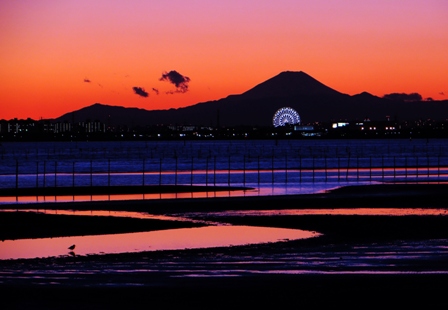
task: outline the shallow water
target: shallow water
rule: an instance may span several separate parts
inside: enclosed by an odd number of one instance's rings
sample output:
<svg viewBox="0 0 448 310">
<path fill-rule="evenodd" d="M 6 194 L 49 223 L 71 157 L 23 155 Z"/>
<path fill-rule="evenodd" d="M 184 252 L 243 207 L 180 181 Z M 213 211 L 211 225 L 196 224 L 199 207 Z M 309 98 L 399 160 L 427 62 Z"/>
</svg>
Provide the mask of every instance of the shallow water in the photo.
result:
<svg viewBox="0 0 448 310">
<path fill-rule="evenodd" d="M 19 212 L 34 212 L 57 215 L 88 216 L 104 216 L 127 217 L 143 219 L 151 219 L 195 222 L 213 226 L 198 228 L 187 228 L 135 233 L 51 238 L 41 238 L 14 240 L 7 240 L 0 243 L 0 259 L 10 259 L 79 255 L 104 254 L 166 250 L 179 250 L 195 248 L 221 247 L 282 241 L 316 237 L 320 233 L 293 229 L 283 229 L 267 227 L 232 226 L 223 222 L 214 222 L 205 220 L 209 217 L 244 216 L 270 216 L 330 215 L 335 216 L 341 215 L 384 216 L 448 216 L 448 209 L 442 208 L 343 208 L 340 209 L 287 209 L 265 210 L 234 210 L 218 212 L 193 212 L 169 215 L 156 215 L 143 212 L 115 211 L 108 211 L 48 210 L 24 209 Z M 76 249 L 72 252 L 67 249 L 70 244 L 76 244 Z M 18 212 L 13 209 L 5 209 L 0 212 Z"/>
<path fill-rule="evenodd" d="M 357 140 L 300 140 L 176 141 L 105 142 L 67 142 L 5 143 L 0 149 L 0 189 L 26 188 L 119 186 L 174 185 L 208 185 L 253 187 L 256 191 L 190 193 L 120 196 L 105 196 L 9 197 L 0 199 L 0 203 L 11 202 L 37 202 L 133 199 L 188 198 L 222 196 L 273 195 L 313 193 L 333 187 L 380 182 L 444 182 L 448 180 L 448 147 L 445 139 L 419 140 L 391 139 Z"/>
<path fill-rule="evenodd" d="M 250 251 L 240 250 L 231 251 L 218 248 L 191 253 L 181 252 L 159 256 L 142 255 L 122 260 L 108 260 L 94 259 L 84 262 L 77 262 L 76 258 L 65 260 L 33 260 L 26 264 L 22 261 L 6 264 L 0 270 L 0 283 L 7 284 L 60 285 L 114 286 L 155 285 L 168 278 L 201 277 L 237 277 L 267 274 L 354 274 L 448 274 L 448 239 L 434 239 L 422 241 L 400 241 L 383 243 L 344 245 L 331 245 L 320 247 L 286 247 L 283 249 L 269 250 L 269 246 Z M 69 256 L 62 251 L 60 255 Z"/>
<path fill-rule="evenodd" d="M 351 185 L 379 184 L 380 182 L 353 182 L 327 182 L 295 183 L 257 184 L 255 183 L 245 184 L 245 186 L 251 189 L 243 190 L 214 191 L 198 192 L 166 193 L 138 194 L 102 195 L 79 195 L 35 196 L 8 196 L 0 197 L 0 205 L 5 204 L 13 204 L 18 203 L 22 204 L 31 203 L 75 202 L 102 201 L 133 200 L 177 199 L 231 197 L 270 196 L 305 194 L 312 194 L 319 193 L 345 186 Z"/>
<path fill-rule="evenodd" d="M 256 210 L 228 210 L 216 212 L 211 211 L 203 212 L 191 212 L 179 214 L 166 215 L 152 214 L 145 212 L 119 211 L 89 210 L 73 210 L 51 209 L 20 209 L 20 211 L 13 209 L 6 209 L 0 210 L 0 212 L 35 212 L 45 214 L 83 216 L 105 216 L 124 217 L 144 219 L 153 219 L 173 221 L 177 221 L 200 222 L 195 219 L 202 216 L 206 217 L 249 216 L 280 216 L 319 215 L 353 215 L 374 216 L 378 215 L 387 216 L 448 216 L 448 208 L 364 208 L 341 208 L 331 209 L 327 208 L 319 209 L 314 208 L 310 209 L 305 208 L 301 209 L 288 209 Z M 227 224 L 224 223 L 216 223 L 208 221 L 200 221 L 203 223 L 212 223 L 218 226 Z"/>
<path fill-rule="evenodd" d="M 285 241 L 316 237 L 320 235 L 319 233 L 295 229 L 287 229 L 263 227 L 239 226 L 208 226 L 197 228 L 184 228 L 145 232 L 88 236 L 7 240 L 0 243 L 0 259 L 10 259 L 63 256 L 122 253 L 168 250 L 176 250 L 244 245 L 253 244 Z M 77 245 L 72 251 L 67 248 L 73 244 Z"/>
<path fill-rule="evenodd" d="M 194 198 L 298 194 L 311 194 L 347 185 L 374 184 L 385 182 L 446 182 L 448 178 L 448 145 L 446 140 L 335 140 L 329 141 L 315 140 L 269 141 L 156 142 L 68 143 L 5 143 L 0 153 L 0 188 L 4 188 L 119 185 L 226 185 L 251 187 L 255 190 L 213 192 L 128 195 L 1 197 L 0 203 L 14 203 L 70 201 L 100 201 L 133 199 Z M 296 248 L 277 252 L 264 251 L 248 256 L 237 251 L 233 254 L 223 251 L 217 255 L 194 257 L 170 257 L 148 263 L 138 259 L 132 262 L 115 262 L 111 264 L 95 261 L 88 264 L 39 266 L 28 270 L 21 264 L 11 269 L 0 269 L 0 282 L 8 281 L 8 277 L 22 277 L 44 282 L 61 283 L 63 278 L 76 282 L 69 274 L 76 274 L 79 280 L 83 274 L 120 274 L 133 276 L 121 278 L 124 284 L 138 285 L 146 281 L 146 275 L 153 273 L 166 273 L 174 277 L 235 276 L 263 273 L 448 273 L 448 239 L 412 241 L 309 249 Z M 13 248 L 36 251 L 28 257 L 71 256 L 67 246 L 76 244 L 74 255 L 113 253 L 123 243 L 131 246 L 118 251 L 155 251 L 157 240 L 170 238 L 160 236 L 155 240 L 135 245 L 125 237 L 121 243 L 117 235 L 107 235 L 112 248 L 103 249 L 95 242 L 85 242 L 97 236 L 59 238 L 31 239 L 23 247 L 6 241 L 0 243 L 0 254 L 12 252 Z M 410 210 L 406 209 L 361 209 L 235 211 L 235 216 L 254 215 L 272 216 L 279 215 L 330 214 L 388 215 L 403 216 L 420 214 L 445 215 L 445 209 Z M 284 241 L 291 236 L 280 235 L 280 239 L 233 240 L 229 232 L 234 226 L 213 226 L 213 229 L 231 229 L 219 231 L 219 237 L 230 237 L 225 240 L 213 239 L 208 247 Z M 182 249 L 205 246 L 192 244 L 192 237 L 175 248 Z M 213 216 L 227 216 L 231 213 L 218 213 Z M 45 252 L 48 244 L 54 244 L 49 252 Z M 138 273 L 142 274 L 141 282 L 134 276 Z M 178 242 L 186 233 L 173 238 Z M 237 238 L 247 235 L 239 230 Z M 165 243 L 161 249 L 168 249 L 171 245 Z M 267 228 L 269 237 L 273 236 L 271 228 Z M 198 238 L 213 234 L 199 234 Z M 201 217 L 200 213 L 190 216 Z"/>
<path fill-rule="evenodd" d="M 330 215 L 334 216 L 341 215 L 377 216 L 381 215 L 386 216 L 444 216 L 448 215 L 448 208 L 338 208 L 336 209 L 286 209 L 264 210 L 234 210 L 219 212 L 208 212 L 204 213 L 196 212 L 187 214 L 192 217 L 210 216 L 214 217 L 239 216 L 267 216 L 271 217 L 276 216 L 288 216 L 311 215 Z"/>
</svg>

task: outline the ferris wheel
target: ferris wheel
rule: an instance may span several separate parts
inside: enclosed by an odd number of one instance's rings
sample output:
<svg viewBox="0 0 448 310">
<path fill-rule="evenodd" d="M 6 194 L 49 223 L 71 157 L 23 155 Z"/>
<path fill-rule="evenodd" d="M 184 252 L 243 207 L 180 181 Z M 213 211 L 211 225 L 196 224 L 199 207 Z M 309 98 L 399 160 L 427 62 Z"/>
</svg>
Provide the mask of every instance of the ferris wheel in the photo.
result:
<svg viewBox="0 0 448 310">
<path fill-rule="evenodd" d="M 288 124 L 292 125 L 300 123 L 300 117 L 298 113 L 293 108 L 289 107 L 283 107 L 276 111 L 273 118 L 273 124 L 275 127 L 284 126 Z"/>
</svg>

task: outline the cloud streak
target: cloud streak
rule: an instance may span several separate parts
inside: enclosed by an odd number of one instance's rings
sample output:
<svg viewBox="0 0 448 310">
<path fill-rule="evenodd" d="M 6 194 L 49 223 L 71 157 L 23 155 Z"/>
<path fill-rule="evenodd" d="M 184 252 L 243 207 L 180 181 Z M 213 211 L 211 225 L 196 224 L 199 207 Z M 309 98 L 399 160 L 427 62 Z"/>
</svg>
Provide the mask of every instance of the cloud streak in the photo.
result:
<svg viewBox="0 0 448 310">
<path fill-rule="evenodd" d="M 167 94 L 178 93 L 184 93 L 188 91 L 189 84 L 190 80 L 190 78 L 181 74 L 174 70 L 168 72 L 164 72 L 159 80 L 162 81 L 167 81 L 176 86 L 176 91 L 172 92 L 174 91 L 167 92 Z"/>
<path fill-rule="evenodd" d="M 146 92 L 144 88 L 135 86 L 133 88 L 134 93 L 138 95 L 143 97 L 147 97 L 149 96 L 148 92 Z"/>
</svg>

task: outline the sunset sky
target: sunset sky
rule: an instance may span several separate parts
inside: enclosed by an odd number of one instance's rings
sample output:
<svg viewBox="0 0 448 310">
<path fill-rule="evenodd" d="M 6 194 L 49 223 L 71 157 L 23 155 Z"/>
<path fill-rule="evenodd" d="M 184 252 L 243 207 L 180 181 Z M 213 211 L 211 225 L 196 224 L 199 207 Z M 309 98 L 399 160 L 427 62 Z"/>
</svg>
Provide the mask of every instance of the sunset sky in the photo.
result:
<svg viewBox="0 0 448 310">
<path fill-rule="evenodd" d="M 423 98 L 448 99 L 448 1 L 444 0 L 302 0 L 231 0 L 219 1 L 193 0 L 189 1 L 113 0 L 17 0 L 0 2 L 0 119 L 25 118 L 54 118 L 95 103 L 143 108 L 150 110 L 183 107 L 244 92 L 283 71 L 303 71 L 331 88 L 350 95 L 366 91 L 378 96 L 394 92 L 405 93 L 418 92 Z"/>
</svg>

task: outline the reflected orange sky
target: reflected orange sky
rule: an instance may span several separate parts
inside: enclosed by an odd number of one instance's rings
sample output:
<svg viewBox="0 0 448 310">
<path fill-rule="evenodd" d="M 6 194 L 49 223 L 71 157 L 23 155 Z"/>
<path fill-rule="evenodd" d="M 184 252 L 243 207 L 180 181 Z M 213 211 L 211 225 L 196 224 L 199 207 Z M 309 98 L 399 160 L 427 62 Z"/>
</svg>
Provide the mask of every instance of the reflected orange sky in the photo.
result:
<svg viewBox="0 0 448 310">
<path fill-rule="evenodd" d="M 151 1 L 22 0 L 18 1 L 1 1 L 0 8 L 0 119 L 25 118 L 54 118 L 97 102 L 105 104 L 142 108 L 150 110 L 183 107 L 244 92 L 283 71 L 303 71 L 330 87 L 346 94 L 353 95 L 366 91 L 378 96 L 394 92 L 419 93 L 425 98 L 448 99 L 448 86 L 446 76 L 448 69 L 448 18 L 448 2 L 443 0 L 410 0 L 405 2 L 388 0 L 344 1 L 309 0 L 249 1 Z M 190 79 L 187 92 L 180 93 L 171 82 L 160 80 L 163 72 L 175 71 Z M 142 97 L 134 93 L 132 87 L 141 87 L 148 93 L 148 97 Z"/>
<path fill-rule="evenodd" d="M 269 188 L 271 189 L 255 190 L 250 190 L 218 191 L 196 192 L 163 193 L 137 194 L 109 195 L 91 195 L 43 196 L 0 196 L 0 204 L 5 203 L 31 203 L 35 202 L 44 203 L 59 202 L 82 201 L 99 201 L 134 200 L 167 199 L 198 198 L 229 197 L 251 196 L 265 194 L 272 194 L 276 191 L 278 191 L 280 195 L 285 193 L 286 189 L 280 188 Z"/>
<path fill-rule="evenodd" d="M 225 223 L 210 223 L 214 226 L 209 226 L 197 228 L 186 228 L 147 232 L 86 236 L 8 240 L 0 241 L 0 259 L 34 258 L 36 257 L 67 256 L 71 254 L 67 247 L 75 243 L 76 247 L 74 251 L 76 255 L 134 252 L 201 248 L 231 246 L 282 241 L 316 237 L 321 235 L 317 232 L 300 230 L 265 227 L 239 226 L 226 225 Z M 265 216 L 336 215 L 391 216 L 446 216 L 448 210 L 433 208 L 350 208 L 328 209 L 290 209 L 268 210 L 243 210 L 216 212 L 207 212 L 207 216 Z M 114 211 L 85 211 L 63 210 L 36 210 L 40 213 L 51 214 L 106 216 L 120 216 L 140 218 L 148 218 L 164 220 L 174 220 L 189 221 L 189 218 L 181 217 L 162 216 L 136 212 Z M 197 217 L 199 213 L 188 213 L 190 217 Z M 17 212 L 14 210 L 5 210 L 1 212 Z M 23 210 L 28 213 L 33 210 Z"/>
<path fill-rule="evenodd" d="M 259 210 L 228 210 L 216 212 L 207 211 L 206 214 L 210 216 L 288 216 L 311 215 L 337 215 L 384 216 L 444 216 L 448 215 L 448 208 L 385 208 L 365 208 L 361 207 L 357 208 L 332 208 L 330 206 L 327 208 L 315 209 L 317 208 L 285 209 Z M 60 215 L 93 216 L 103 216 L 126 217 L 145 219 L 157 219 L 162 220 L 200 222 L 200 220 L 195 220 L 188 217 L 196 218 L 198 214 L 203 214 L 200 212 L 190 212 L 186 213 L 185 217 L 178 216 L 156 215 L 145 212 L 119 211 L 89 210 L 88 211 L 80 210 L 36 209 L 20 209 L 20 212 L 36 212 L 45 214 Z M 0 212 L 18 212 L 18 209 L 2 209 Z M 225 223 L 212 223 L 215 225 L 229 225 Z"/>
<path fill-rule="evenodd" d="M 209 226 L 198 228 L 173 229 L 148 232 L 105 235 L 32 239 L 8 240 L 0 242 L 0 259 L 34 258 L 39 257 L 68 256 L 70 251 L 68 249 L 69 245 L 75 244 L 74 252 L 78 255 L 135 252 L 203 248 L 264 243 L 318 237 L 319 233 L 304 230 L 262 227 L 240 226 Z"/>
<path fill-rule="evenodd" d="M 363 207 L 355 208 L 338 208 L 332 209 L 330 205 L 328 208 L 320 209 L 286 209 L 264 210 L 240 210 L 232 211 L 234 210 L 219 212 L 207 212 L 207 216 L 222 216 L 220 215 L 229 216 L 289 216 L 312 215 L 331 215 L 335 216 L 340 215 L 374 216 L 444 216 L 448 215 L 448 209 L 432 208 L 361 208 Z"/>
</svg>

